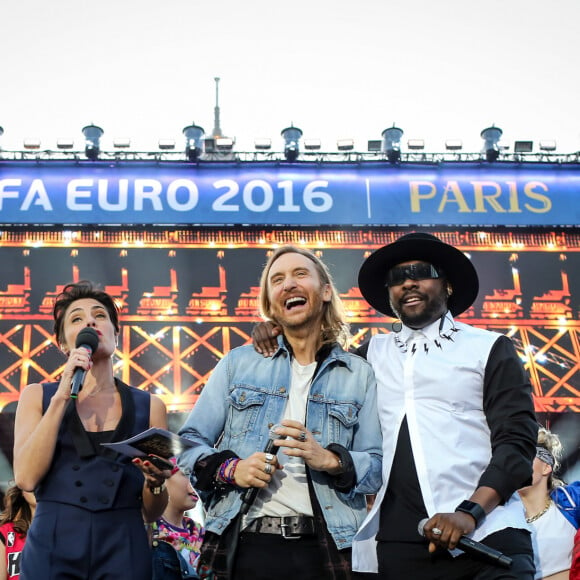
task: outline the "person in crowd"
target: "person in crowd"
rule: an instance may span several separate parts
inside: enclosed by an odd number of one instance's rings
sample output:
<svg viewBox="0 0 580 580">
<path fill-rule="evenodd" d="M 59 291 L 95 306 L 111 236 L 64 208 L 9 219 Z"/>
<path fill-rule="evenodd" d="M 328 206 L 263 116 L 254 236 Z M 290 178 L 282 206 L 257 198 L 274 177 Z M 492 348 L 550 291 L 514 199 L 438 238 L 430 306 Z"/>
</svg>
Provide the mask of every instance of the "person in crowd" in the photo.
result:
<svg viewBox="0 0 580 580">
<path fill-rule="evenodd" d="M 187 515 L 188 511 L 194 509 L 199 499 L 188 477 L 176 466 L 176 459 L 171 459 L 175 465 L 167 482 L 168 500 L 167 506 L 162 516 L 151 525 L 151 538 L 153 558 L 153 580 L 177 580 L 198 578 L 197 569 L 197 562 L 200 552 L 204 531 L 203 527 Z"/>
<path fill-rule="evenodd" d="M 100 578 L 131 580 L 143 580 L 151 576 L 151 561 L 144 521 L 153 522 L 163 513 L 168 498 L 164 483 L 171 470 L 160 471 L 147 459 L 130 459 L 104 447 L 100 443 L 120 441 L 154 426 L 166 428 L 166 409 L 161 399 L 123 383 L 114 377 L 112 360 L 119 332 L 118 312 L 113 298 L 88 280 L 66 285 L 56 299 L 53 310 L 55 339 L 67 359 L 59 382 L 27 385 L 19 399 L 15 420 L 14 473 L 16 484 L 23 490 L 36 492 L 37 508 L 22 555 L 21 580 L 48 580 Z M 77 345 L 77 334 L 89 328 L 99 339 L 91 350 Z M 80 392 L 75 397 L 71 387 L 75 373 L 86 373 Z"/>
<path fill-rule="evenodd" d="M 525 508 L 527 522 L 532 525 L 532 539 L 534 551 L 536 571 L 535 579 L 568 580 L 571 565 L 575 534 L 580 524 L 580 481 L 566 486 L 557 476 L 563 450 L 559 437 L 542 426 L 539 431 L 535 458 L 533 464 L 533 475 L 532 484 L 519 490 L 520 495 Z"/>
<path fill-rule="evenodd" d="M 0 515 L 0 561 L 2 565 L 0 569 L 0 580 L 14 580 L 20 578 L 20 559 L 26 538 L 36 507 L 36 501 L 34 493 L 23 491 L 16 485 L 11 485 L 6 491 L 4 498 L 4 509 Z"/>
<path fill-rule="evenodd" d="M 473 327 L 453 318 L 471 307 L 480 288 L 477 273 L 469 258 L 456 248 L 427 233 L 417 232 L 405 235 L 370 255 L 359 270 L 359 286 L 363 296 L 375 310 L 400 320 L 391 333 L 375 335 L 357 351 L 372 364 L 378 383 L 378 404 L 383 437 L 383 483 L 372 508 L 353 543 L 353 569 L 367 573 L 379 572 L 380 578 L 393 579 L 532 579 L 534 574 L 532 545 L 517 489 L 530 483 L 537 431 L 530 385 L 511 341 L 502 335 Z M 513 558 L 508 571 L 470 554 L 456 550 L 459 539 L 465 534 Z M 267 356 L 271 353 L 271 337 L 280 331 L 263 325 L 253 331 L 257 350 Z"/>
<path fill-rule="evenodd" d="M 353 536 L 366 515 L 365 494 L 375 493 L 380 485 L 381 459 L 381 437 L 376 405 L 376 384 L 370 364 L 344 350 L 349 334 L 340 300 L 326 265 L 308 250 L 286 245 L 273 252 L 262 273 L 259 300 L 262 315 L 282 327 L 274 357 L 264 358 L 248 345 L 231 350 L 215 368 L 179 434 L 198 444 L 180 455 L 179 466 L 190 475 L 207 508 L 205 537 L 200 558 L 200 576 L 241 580 L 313 580 L 350 578 L 350 549 Z"/>
</svg>

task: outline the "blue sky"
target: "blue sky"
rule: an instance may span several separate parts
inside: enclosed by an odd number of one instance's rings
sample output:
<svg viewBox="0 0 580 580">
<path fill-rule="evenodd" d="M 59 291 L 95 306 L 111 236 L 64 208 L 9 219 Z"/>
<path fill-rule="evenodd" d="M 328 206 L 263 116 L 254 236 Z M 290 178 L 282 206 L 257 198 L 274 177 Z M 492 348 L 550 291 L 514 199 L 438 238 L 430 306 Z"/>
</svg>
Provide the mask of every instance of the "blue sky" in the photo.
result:
<svg viewBox="0 0 580 580">
<path fill-rule="evenodd" d="M 580 4 L 577 0 L 358 0 L 233 1 L 161 0 L 3 0 L 0 6 L 3 54 L 0 81 L 0 124 L 5 132 L 0 142 L 5 149 L 20 149 L 24 138 L 39 138 L 43 148 L 55 148 L 57 138 L 73 138 L 82 146 L 81 127 L 94 122 L 105 130 L 102 143 L 105 148 L 116 138 L 129 137 L 135 150 L 156 150 L 159 137 L 182 141 L 182 128 L 194 122 L 212 133 L 215 75 L 220 77 L 221 126 L 225 134 L 236 139 L 237 150 L 252 150 L 255 137 L 270 137 L 281 150 L 280 130 L 292 123 L 303 130 L 305 138 L 321 138 L 323 150 L 335 151 L 337 138 L 354 138 L 358 149 L 365 150 L 367 139 L 380 139 L 382 130 L 395 123 L 405 131 L 403 139 L 423 138 L 429 151 L 441 151 L 447 138 L 461 138 L 467 151 L 481 150 L 480 130 L 494 123 L 504 130 L 504 141 L 556 139 L 560 153 L 580 151 L 580 78 L 578 71 Z"/>
</svg>

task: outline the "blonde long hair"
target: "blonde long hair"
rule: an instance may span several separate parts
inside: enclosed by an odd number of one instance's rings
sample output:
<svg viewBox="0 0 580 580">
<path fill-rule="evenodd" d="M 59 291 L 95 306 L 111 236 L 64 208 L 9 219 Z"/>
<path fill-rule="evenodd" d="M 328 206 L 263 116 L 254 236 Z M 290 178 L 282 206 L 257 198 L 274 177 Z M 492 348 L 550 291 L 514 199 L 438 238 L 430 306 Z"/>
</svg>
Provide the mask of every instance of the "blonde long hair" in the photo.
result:
<svg viewBox="0 0 580 580">
<path fill-rule="evenodd" d="M 327 266 L 310 250 L 289 245 L 285 245 L 275 250 L 270 257 L 264 268 L 261 276 L 259 304 L 261 316 L 266 320 L 276 322 L 271 315 L 271 304 L 268 293 L 268 283 L 269 273 L 273 263 L 284 254 L 295 253 L 306 257 L 314 264 L 322 285 L 328 285 L 331 291 L 331 300 L 324 303 L 321 336 L 323 344 L 337 342 L 346 350 L 351 337 L 349 324 L 346 320 L 344 307 Z"/>
<path fill-rule="evenodd" d="M 554 464 L 552 468 L 552 472 L 548 479 L 548 488 L 550 491 L 559 486 L 564 485 L 564 482 L 555 476 L 560 467 L 563 453 L 563 446 L 558 435 L 544 427 L 540 427 L 538 431 L 537 445 L 548 450 L 554 459 Z"/>
</svg>

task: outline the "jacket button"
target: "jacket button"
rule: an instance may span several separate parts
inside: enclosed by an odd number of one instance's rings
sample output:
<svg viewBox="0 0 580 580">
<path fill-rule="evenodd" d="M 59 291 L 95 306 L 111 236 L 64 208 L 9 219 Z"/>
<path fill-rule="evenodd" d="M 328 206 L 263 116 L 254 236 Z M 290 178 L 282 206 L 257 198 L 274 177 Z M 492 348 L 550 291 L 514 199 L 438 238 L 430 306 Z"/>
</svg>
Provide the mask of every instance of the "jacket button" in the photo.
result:
<svg viewBox="0 0 580 580">
<path fill-rule="evenodd" d="M 77 471 L 81 470 L 80 469 L 80 466 L 75 464 L 75 465 L 72 466 L 72 470 Z"/>
<path fill-rule="evenodd" d="M 80 502 L 83 503 L 87 503 L 88 501 L 88 500 L 85 496 L 81 496 L 80 498 Z"/>
<path fill-rule="evenodd" d="M 76 481 L 75 482 L 75 486 L 78 487 L 82 487 L 83 484 L 82 481 L 78 480 Z"/>
<path fill-rule="evenodd" d="M 102 496 L 98 498 L 99 503 L 104 504 L 102 505 L 107 505 L 109 502 L 108 498 L 103 496 Z"/>
</svg>

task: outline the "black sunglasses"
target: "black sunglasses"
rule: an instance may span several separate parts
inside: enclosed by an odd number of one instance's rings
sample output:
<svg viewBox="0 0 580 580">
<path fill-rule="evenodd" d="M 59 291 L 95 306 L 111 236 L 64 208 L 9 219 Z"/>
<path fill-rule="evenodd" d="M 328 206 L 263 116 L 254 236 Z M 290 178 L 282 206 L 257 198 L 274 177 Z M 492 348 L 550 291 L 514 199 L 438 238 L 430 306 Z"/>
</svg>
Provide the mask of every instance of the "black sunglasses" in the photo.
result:
<svg viewBox="0 0 580 580">
<path fill-rule="evenodd" d="M 406 279 L 416 280 L 415 281 L 427 279 L 434 279 L 442 277 L 443 273 L 441 269 L 438 269 L 430 263 L 419 263 L 407 265 L 397 266 L 390 269 L 387 274 L 386 287 L 403 284 Z"/>
</svg>

